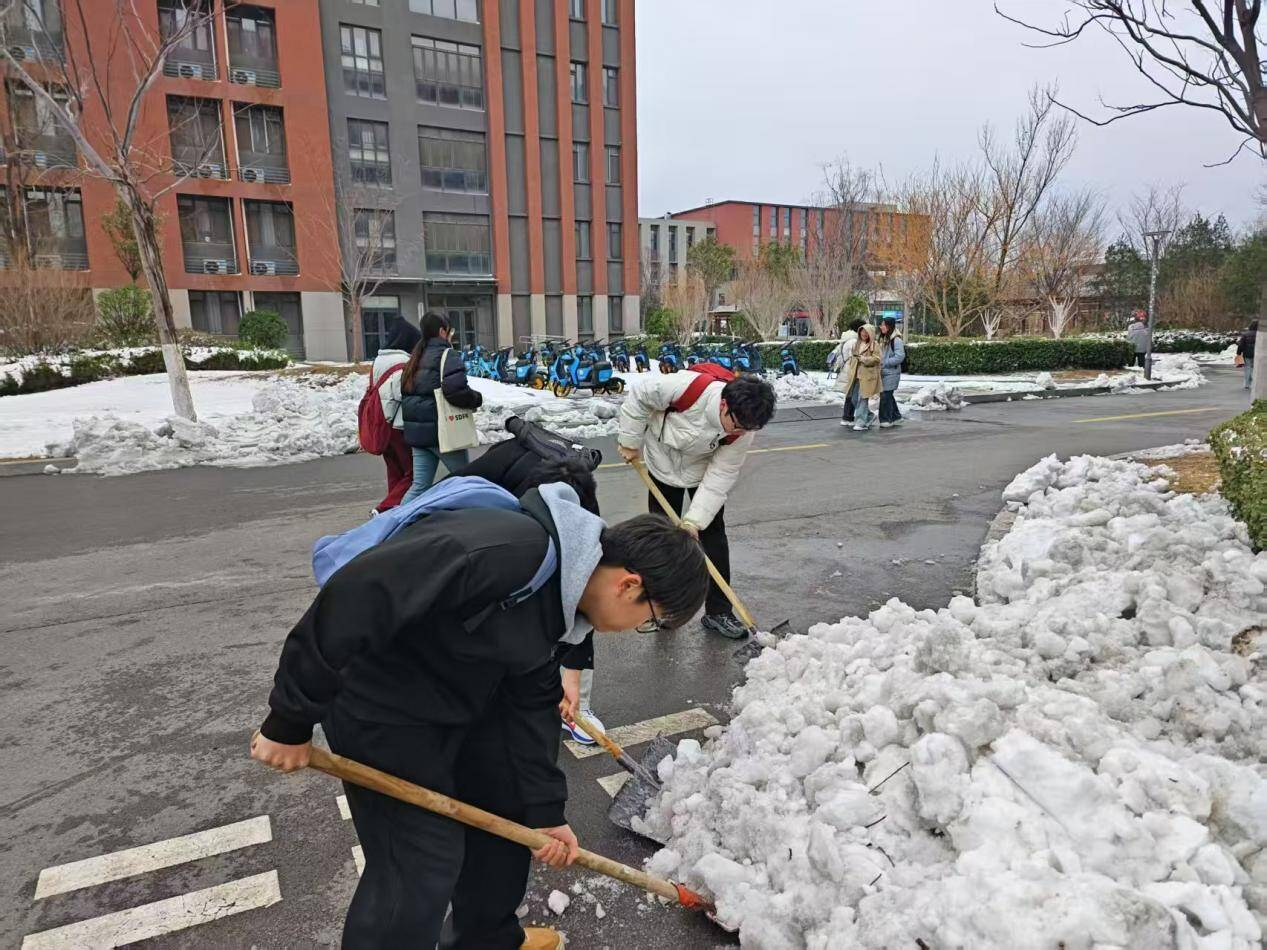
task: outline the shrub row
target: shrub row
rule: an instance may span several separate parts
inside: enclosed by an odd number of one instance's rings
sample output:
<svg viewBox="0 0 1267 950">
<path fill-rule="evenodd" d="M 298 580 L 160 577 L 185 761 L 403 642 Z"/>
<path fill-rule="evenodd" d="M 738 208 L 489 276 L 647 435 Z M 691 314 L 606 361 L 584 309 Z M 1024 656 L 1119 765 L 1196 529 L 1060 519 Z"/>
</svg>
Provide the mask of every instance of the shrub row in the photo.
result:
<svg viewBox="0 0 1267 950">
<path fill-rule="evenodd" d="M 1246 522 L 1252 544 L 1259 550 L 1267 548 L 1267 400 L 1259 400 L 1247 411 L 1221 424 L 1211 432 L 1209 440 L 1219 464 L 1221 479 L 1221 492 L 1237 515 Z"/>
<path fill-rule="evenodd" d="M 164 372 L 165 368 L 161 350 L 153 349 L 126 356 L 108 353 L 78 353 L 59 360 L 41 361 L 24 371 L 20 381 L 7 374 L 0 378 L 0 396 L 25 394 L 75 386 L 104 379 Z M 200 361 L 194 361 L 185 355 L 185 366 L 191 370 L 250 371 L 285 368 L 290 359 L 279 353 L 254 351 L 216 350 Z"/>
<path fill-rule="evenodd" d="M 932 342 L 913 342 L 907 345 L 909 373 L 919 375 L 970 375 L 1070 369 L 1108 370 L 1121 368 L 1132 362 L 1133 347 L 1124 340 L 1076 338 L 1059 339 L 1018 337 L 997 341 L 942 340 Z M 827 358 L 838 342 L 831 340 L 802 340 L 790 344 L 803 370 L 827 370 Z M 764 364 L 774 366 L 783 343 L 773 342 L 760 344 Z"/>
</svg>

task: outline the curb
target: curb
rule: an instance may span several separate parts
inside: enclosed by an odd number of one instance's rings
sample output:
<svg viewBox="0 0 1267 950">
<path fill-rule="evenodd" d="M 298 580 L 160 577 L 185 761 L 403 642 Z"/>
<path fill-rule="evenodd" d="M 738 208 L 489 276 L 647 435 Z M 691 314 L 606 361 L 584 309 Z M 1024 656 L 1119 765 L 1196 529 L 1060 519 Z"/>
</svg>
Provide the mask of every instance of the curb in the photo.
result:
<svg viewBox="0 0 1267 950">
<path fill-rule="evenodd" d="M 61 470 L 75 467 L 78 463 L 78 459 L 73 457 L 44 458 L 17 460 L 0 460 L 0 477 L 43 474 L 47 465 L 52 465 Z"/>
<path fill-rule="evenodd" d="M 1021 400 L 1028 396 L 1037 396 L 1042 399 L 1055 399 L 1109 394 L 1115 391 L 1112 386 L 1086 386 L 1061 389 L 1045 390 L 1040 389 L 993 393 L 963 394 L 964 404 L 972 404 L 1006 402 Z M 1131 389 L 1158 390 L 1175 384 L 1164 382 L 1141 382 L 1131 385 Z"/>
<path fill-rule="evenodd" d="M 1016 520 L 1018 511 L 1005 506 L 994 517 L 989 524 L 986 535 L 979 550 L 973 569 L 972 595 L 975 602 L 979 596 L 978 581 L 983 557 L 987 547 L 1003 538 L 1012 528 Z"/>
</svg>

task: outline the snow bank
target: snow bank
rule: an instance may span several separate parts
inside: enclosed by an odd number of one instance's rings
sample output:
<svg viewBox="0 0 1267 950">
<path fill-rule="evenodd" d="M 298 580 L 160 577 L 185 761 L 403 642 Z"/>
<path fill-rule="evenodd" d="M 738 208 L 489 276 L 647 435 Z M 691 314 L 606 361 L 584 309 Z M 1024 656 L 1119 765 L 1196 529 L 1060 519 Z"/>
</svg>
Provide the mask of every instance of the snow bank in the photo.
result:
<svg viewBox="0 0 1267 950">
<path fill-rule="evenodd" d="M 924 386 L 911 396 L 907 403 L 909 407 L 914 410 L 931 411 L 938 410 L 961 409 L 964 404 L 963 395 L 959 388 L 942 383 L 936 383 Z"/>
<path fill-rule="evenodd" d="M 779 403 L 796 402 L 844 403 L 844 394 L 835 389 L 827 374 L 812 374 L 804 372 L 798 375 L 788 375 L 773 377 L 771 381 Z"/>
<path fill-rule="evenodd" d="M 942 610 L 915 610 L 895 599 L 867 616 L 819 626 L 767 649 L 747 666 L 747 680 L 734 693 L 734 720 L 705 747 L 685 741 L 661 769 L 666 788 L 645 821 L 668 845 L 650 860 L 651 870 L 709 890 L 748 948 L 1076 948 L 1108 947 L 1244 950 L 1259 946 L 1267 914 L 1267 695 L 1262 674 L 1263 635 L 1251 644 L 1243 633 L 1267 617 L 1267 554 L 1252 554 L 1244 530 L 1218 498 L 1171 494 L 1156 472 L 1134 463 L 1081 456 L 1065 463 L 1047 458 L 1009 486 L 1008 495 L 1026 497 L 1012 532 L 982 551 L 981 604 L 957 596 Z"/>
</svg>

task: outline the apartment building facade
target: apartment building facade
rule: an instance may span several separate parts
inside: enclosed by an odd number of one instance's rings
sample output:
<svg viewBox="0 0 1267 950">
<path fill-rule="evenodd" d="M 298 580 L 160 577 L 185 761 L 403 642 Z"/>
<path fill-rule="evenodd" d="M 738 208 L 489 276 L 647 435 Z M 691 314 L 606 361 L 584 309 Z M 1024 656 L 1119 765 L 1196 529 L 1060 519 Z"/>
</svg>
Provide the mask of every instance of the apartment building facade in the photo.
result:
<svg viewBox="0 0 1267 950">
<path fill-rule="evenodd" d="M 685 219 L 666 216 L 657 218 L 639 218 L 639 239 L 643 281 L 658 286 L 671 282 L 685 281 L 687 257 L 690 249 L 698 242 L 717 237 L 717 229 L 711 221 Z"/>
<path fill-rule="evenodd" d="M 138 49 L 184 32 L 143 101 L 134 151 L 160 197 L 160 242 L 178 325 L 213 334 L 235 335 L 242 314 L 251 309 L 274 309 L 288 323 L 290 350 L 314 359 L 344 359 L 347 351 L 340 286 L 339 247 L 329 199 L 332 170 L 323 66 L 310 52 L 321 45 L 320 21 L 310 0 L 259 0 L 250 4 L 208 0 L 144 0 L 121 7 L 113 3 L 77 2 L 68 17 L 57 0 L 23 0 L 0 29 L 8 47 L 21 46 L 25 67 L 60 96 L 68 61 L 102 88 L 116 116 L 110 120 L 94 91 L 85 97 L 82 124 L 92 144 L 108 148 L 107 124 L 127 109 L 138 78 L 120 31 L 139 37 Z M 14 75 L 6 75 L 0 95 L 0 128 L 4 129 L 6 217 L 21 217 L 22 227 L 13 230 L 34 266 L 95 291 L 125 285 L 131 280 L 101 223 L 117 201 L 112 185 L 89 173 L 69 136 Z M 181 27 L 201 9 L 214 14 L 191 32 Z M 13 264 L 14 249 L 8 241 L 0 265 Z"/>
<path fill-rule="evenodd" d="M 374 279 L 365 303 L 360 351 L 372 356 L 397 318 L 415 321 L 429 308 L 447 314 L 462 345 L 519 346 L 532 335 L 587 339 L 619 336 L 638 329 L 638 258 L 633 0 L 319 0 L 340 228 L 346 236 L 345 254 L 369 251 Z"/>
</svg>

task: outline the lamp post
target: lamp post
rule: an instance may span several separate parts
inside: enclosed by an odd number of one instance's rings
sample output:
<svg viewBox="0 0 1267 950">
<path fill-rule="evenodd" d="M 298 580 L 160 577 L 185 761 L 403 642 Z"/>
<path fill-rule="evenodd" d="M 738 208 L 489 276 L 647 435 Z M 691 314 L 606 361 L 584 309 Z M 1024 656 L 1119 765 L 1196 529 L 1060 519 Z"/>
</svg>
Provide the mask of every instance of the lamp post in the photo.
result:
<svg viewBox="0 0 1267 950">
<path fill-rule="evenodd" d="M 1144 231 L 1143 237 L 1148 241 L 1150 256 L 1150 281 L 1148 315 L 1148 335 L 1144 370 L 1146 380 L 1152 380 L 1153 344 L 1153 339 L 1155 328 L 1156 294 L 1156 285 L 1159 257 L 1162 244 L 1171 231 L 1167 230 Z"/>
</svg>

